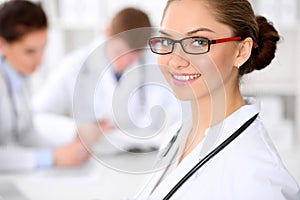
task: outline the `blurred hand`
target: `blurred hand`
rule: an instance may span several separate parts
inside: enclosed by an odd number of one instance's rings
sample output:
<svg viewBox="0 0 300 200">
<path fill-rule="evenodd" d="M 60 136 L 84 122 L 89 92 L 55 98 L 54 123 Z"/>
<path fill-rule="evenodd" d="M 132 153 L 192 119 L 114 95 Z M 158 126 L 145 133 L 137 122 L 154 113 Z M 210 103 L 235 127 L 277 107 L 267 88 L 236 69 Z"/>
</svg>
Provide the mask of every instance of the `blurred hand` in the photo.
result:
<svg viewBox="0 0 300 200">
<path fill-rule="evenodd" d="M 96 123 L 92 123 L 82 124 L 78 129 L 78 139 L 84 143 L 87 147 L 90 147 L 98 141 L 102 134 L 106 133 L 114 129 L 114 126 L 112 125 L 111 124 L 107 118 L 105 118 Z"/>
<path fill-rule="evenodd" d="M 106 133 L 111 131 L 116 128 L 113 126 L 115 125 L 112 125 L 111 121 L 106 117 L 102 119 L 98 122 L 99 129 L 104 133 Z"/>
<path fill-rule="evenodd" d="M 87 150 L 86 149 L 79 140 L 75 140 L 75 141 L 58 148 L 57 147 L 54 151 L 54 158 L 56 166 L 61 167 L 70 167 L 77 166 L 87 161 L 90 156 Z"/>
</svg>

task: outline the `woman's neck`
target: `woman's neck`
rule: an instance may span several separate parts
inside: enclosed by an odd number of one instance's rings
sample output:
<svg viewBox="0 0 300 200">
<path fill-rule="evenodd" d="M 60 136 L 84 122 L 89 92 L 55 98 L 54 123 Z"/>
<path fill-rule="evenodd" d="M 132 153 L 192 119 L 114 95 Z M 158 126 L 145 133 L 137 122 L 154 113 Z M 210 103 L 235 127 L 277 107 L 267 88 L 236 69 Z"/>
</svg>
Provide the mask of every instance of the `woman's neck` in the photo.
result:
<svg viewBox="0 0 300 200">
<path fill-rule="evenodd" d="M 202 97 L 191 103 L 193 123 L 193 129 L 201 130 L 206 129 L 211 126 L 215 125 L 222 121 L 227 117 L 238 109 L 245 104 L 242 96 L 239 90 L 231 93 L 226 92 L 226 94 L 221 92 L 217 91 L 212 94 L 208 96 Z"/>
<path fill-rule="evenodd" d="M 226 89 L 222 91 L 216 91 L 209 95 L 199 98 L 196 100 L 191 102 L 192 118 L 193 119 L 192 123 L 192 127 L 186 144 L 185 145 L 185 149 L 184 153 L 180 159 L 181 160 L 187 155 L 202 141 L 205 136 L 206 129 L 221 122 L 227 117 L 238 109 L 245 104 L 242 96 L 239 89 L 237 87 L 235 90 L 229 91 Z"/>
</svg>

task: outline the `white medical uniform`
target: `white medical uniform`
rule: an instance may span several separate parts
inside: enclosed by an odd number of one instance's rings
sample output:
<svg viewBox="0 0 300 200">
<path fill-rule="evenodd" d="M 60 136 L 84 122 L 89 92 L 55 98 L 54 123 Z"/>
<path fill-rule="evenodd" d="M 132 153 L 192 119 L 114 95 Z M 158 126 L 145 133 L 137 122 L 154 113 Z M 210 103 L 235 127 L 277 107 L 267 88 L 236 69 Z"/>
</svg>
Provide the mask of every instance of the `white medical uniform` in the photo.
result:
<svg viewBox="0 0 300 200">
<path fill-rule="evenodd" d="M 192 200 L 196 199 L 215 200 L 300 200 L 300 193 L 298 185 L 285 168 L 280 158 L 263 126 L 259 116 L 245 131 L 201 168 L 191 177 L 187 180 L 171 198 L 173 200 Z M 249 119 L 259 112 L 259 105 L 252 99 L 247 99 L 246 104 L 229 116 L 221 123 L 213 127 L 207 129 L 205 139 L 183 160 L 178 165 L 178 159 L 184 148 L 186 135 L 189 131 L 189 125 L 181 130 L 175 143 L 174 143 L 166 156 L 161 156 L 157 164 L 164 168 L 157 172 L 153 176 L 137 196 L 134 200 L 162 200 L 167 194 L 190 169 L 194 167 L 199 160 L 227 138 Z M 171 165 L 166 169 L 167 164 Z"/>
<path fill-rule="evenodd" d="M 26 81 L 24 77 L 19 74 L 12 68 L 9 65 L 4 59 L 0 52 L 0 128 L 0 170 L 31 170 L 37 167 L 49 167 L 52 163 L 52 150 L 48 149 L 44 151 L 40 147 L 48 147 L 52 145 L 44 140 L 35 130 L 32 123 L 32 115 L 30 109 L 28 94 L 28 90 L 26 86 Z M 45 156 L 46 158 L 41 158 Z"/>
</svg>

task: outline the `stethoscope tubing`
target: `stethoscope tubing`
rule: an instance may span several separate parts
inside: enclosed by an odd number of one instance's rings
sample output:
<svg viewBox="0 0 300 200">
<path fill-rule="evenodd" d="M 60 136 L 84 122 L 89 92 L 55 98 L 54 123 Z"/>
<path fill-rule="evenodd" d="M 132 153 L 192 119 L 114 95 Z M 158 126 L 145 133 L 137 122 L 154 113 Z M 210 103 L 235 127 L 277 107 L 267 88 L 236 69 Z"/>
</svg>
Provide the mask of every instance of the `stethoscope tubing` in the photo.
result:
<svg viewBox="0 0 300 200">
<path fill-rule="evenodd" d="M 255 115 L 246 122 L 237 130 L 229 137 L 222 143 L 219 145 L 206 156 L 202 159 L 185 175 L 169 192 L 163 199 L 164 200 L 169 200 L 184 183 L 193 175 L 206 163 L 210 160 L 227 146 L 234 140 L 245 130 L 253 123 L 259 114 L 258 112 L 256 115 Z"/>
</svg>

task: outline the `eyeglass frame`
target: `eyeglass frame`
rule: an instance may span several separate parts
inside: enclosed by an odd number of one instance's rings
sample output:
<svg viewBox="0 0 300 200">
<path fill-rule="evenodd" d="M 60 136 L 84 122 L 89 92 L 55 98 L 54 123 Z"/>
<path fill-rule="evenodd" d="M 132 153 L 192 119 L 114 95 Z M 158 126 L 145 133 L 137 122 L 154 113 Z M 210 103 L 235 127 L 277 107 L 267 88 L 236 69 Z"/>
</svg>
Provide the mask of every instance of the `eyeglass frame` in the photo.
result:
<svg viewBox="0 0 300 200">
<path fill-rule="evenodd" d="M 216 44 L 233 41 L 241 41 L 242 39 L 242 37 L 240 36 L 224 38 L 217 39 L 211 40 L 208 39 L 203 37 L 193 36 L 191 37 L 186 37 L 179 40 L 175 40 L 165 37 L 153 37 L 148 40 L 148 43 L 152 52 L 156 54 L 163 55 L 165 55 L 173 53 L 175 45 L 175 43 L 179 43 L 183 51 L 188 54 L 195 55 L 199 55 L 207 53 L 210 51 L 210 46 L 214 44 Z M 182 43 L 183 40 L 190 39 L 197 39 L 195 38 L 207 40 L 208 44 L 208 47 L 206 52 L 196 53 L 191 53 L 186 51 L 183 44 Z M 170 40 L 174 43 L 172 43 L 172 47 L 170 51 L 171 52 L 164 53 L 160 53 L 153 51 L 151 44 L 151 41 L 155 39 L 165 39 Z"/>
</svg>

